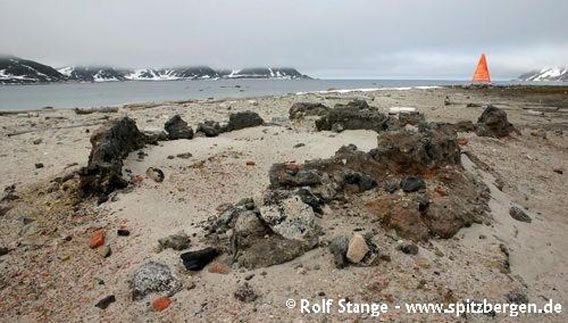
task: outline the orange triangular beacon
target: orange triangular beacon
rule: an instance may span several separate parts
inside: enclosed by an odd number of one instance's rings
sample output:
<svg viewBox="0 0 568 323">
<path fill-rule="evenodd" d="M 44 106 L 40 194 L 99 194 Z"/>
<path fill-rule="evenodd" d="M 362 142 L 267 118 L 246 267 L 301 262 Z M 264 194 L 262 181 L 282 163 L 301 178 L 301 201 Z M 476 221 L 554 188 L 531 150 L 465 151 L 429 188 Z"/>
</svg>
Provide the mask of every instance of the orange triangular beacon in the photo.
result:
<svg viewBox="0 0 568 323">
<path fill-rule="evenodd" d="M 473 83 L 484 83 L 486 84 L 491 83 L 491 79 L 489 70 L 487 66 L 487 63 L 485 54 L 482 54 L 480 58 L 472 80 Z"/>
</svg>

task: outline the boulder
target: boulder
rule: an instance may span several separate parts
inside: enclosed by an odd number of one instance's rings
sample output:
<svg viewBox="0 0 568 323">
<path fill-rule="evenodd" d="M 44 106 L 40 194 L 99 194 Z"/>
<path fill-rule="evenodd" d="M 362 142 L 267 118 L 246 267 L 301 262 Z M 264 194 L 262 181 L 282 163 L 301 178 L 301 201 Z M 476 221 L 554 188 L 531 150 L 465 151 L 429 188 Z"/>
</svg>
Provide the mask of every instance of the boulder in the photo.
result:
<svg viewBox="0 0 568 323">
<path fill-rule="evenodd" d="M 349 261 L 356 264 L 361 262 L 370 250 L 368 246 L 364 237 L 360 234 L 354 234 L 349 242 L 347 251 L 346 256 Z"/>
<path fill-rule="evenodd" d="M 422 178 L 417 176 L 407 176 L 402 179 L 400 186 L 404 192 L 408 193 L 413 192 L 415 192 L 426 188 L 426 184 Z"/>
<path fill-rule="evenodd" d="M 127 181 L 122 178 L 123 159 L 127 157 L 129 153 L 142 148 L 148 142 L 148 138 L 144 134 L 140 132 L 133 120 L 127 117 L 123 117 L 107 124 L 95 131 L 90 140 L 92 147 L 87 166 L 82 168 L 79 172 L 80 178 L 80 182 L 79 189 L 82 196 L 98 196 L 100 202 L 105 201 L 110 193 L 117 189 L 124 188 L 128 185 Z"/>
<path fill-rule="evenodd" d="M 337 132 L 345 130 L 356 130 L 360 129 L 373 130 L 377 132 L 381 132 L 396 127 L 397 120 L 387 115 L 369 107 L 366 102 L 361 100 L 352 102 L 346 105 L 338 105 L 333 109 L 329 110 L 327 114 L 316 121 L 316 127 L 318 131 L 322 131 L 326 130 L 330 131 L 333 129 Z"/>
<path fill-rule="evenodd" d="M 298 119 L 302 118 L 306 116 L 324 116 L 329 112 L 330 108 L 320 103 L 302 102 L 297 102 L 292 105 L 289 111 L 289 119 L 291 120 Z"/>
<path fill-rule="evenodd" d="M 423 129 L 418 132 L 411 132 L 406 130 L 385 132 L 378 135 L 378 148 L 371 150 L 370 155 L 378 162 L 384 165 L 391 171 L 396 173 L 417 174 L 426 173 L 433 169 L 436 169 L 448 165 L 461 165 L 461 152 L 457 140 L 456 133 L 450 129 L 433 127 L 432 129 Z"/>
<path fill-rule="evenodd" d="M 149 167 L 146 171 L 146 175 L 153 180 L 158 183 L 162 183 L 165 177 L 165 176 L 162 170 L 158 168 L 154 167 Z"/>
<path fill-rule="evenodd" d="M 187 139 L 192 139 L 194 134 L 193 129 L 182 119 L 180 115 L 174 115 L 165 123 L 164 127 L 167 133 L 170 140 Z"/>
<path fill-rule="evenodd" d="M 133 298 L 135 300 L 139 300 L 152 293 L 164 293 L 173 294 L 180 290 L 182 286 L 182 284 L 174 274 L 173 274 L 168 266 L 157 262 L 149 262 L 139 267 L 133 274 L 131 281 L 131 286 Z"/>
<path fill-rule="evenodd" d="M 233 131 L 242 129 L 250 127 L 254 127 L 259 126 L 264 124 L 264 120 L 255 112 L 249 111 L 245 111 L 243 112 L 239 112 L 230 114 L 228 124 L 223 128 L 223 132 Z"/>
<path fill-rule="evenodd" d="M 278 202 L 277 204 L 266 205 L 260 206 L 260 216 L 271 229 L 285 239 L 300 241 L 305 242 L 309 247 L 317 246 L 320 229 L 316 221 L 316 218 L 312 208 L 301 200 L 299 196 L 294 196 Z"/>
<path fill-rule="evenodd" d="M 322 180 L 320 174 L 315 170 L 309 169 L 305 169 L 302 165 L 286 163 L 278 163 L 271 166 L 269 172 L 269 176 L 271 188 L 287 188 L 307 186 L 312 186 L 320 184 Z"/>
<path fill-rule="evenodd" d="M 514 127 L 508 120 L 506 112 L 498 108 L 488 104 L 482 114 L 477 121 L 476 132 L 477 136 L 482 136 L 500 138 L 508 136 L 512 132 L 517 131 Z"/>
<path fill-rule="evenodd" d="M 215 121 L 209 120 L 207 120 L 202 123 L 199 123 L 197 127 L 196 132 L 200 132 L 204 134 L 205 134 L 206 137 L 215 137 L 222 133 L 222 129 L 219 123 Z"/>
</svg>

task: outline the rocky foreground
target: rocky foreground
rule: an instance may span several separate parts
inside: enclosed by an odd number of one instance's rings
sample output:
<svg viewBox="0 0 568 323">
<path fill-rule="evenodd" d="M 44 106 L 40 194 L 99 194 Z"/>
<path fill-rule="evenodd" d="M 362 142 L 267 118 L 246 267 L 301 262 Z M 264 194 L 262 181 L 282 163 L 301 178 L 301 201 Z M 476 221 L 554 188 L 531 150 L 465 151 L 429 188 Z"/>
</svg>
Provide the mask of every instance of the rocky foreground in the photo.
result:
<svg viewBox="0 0 568 323">
<path fill-rule="evenodd" d="M 195 101 L 71 111 L 56 110 L 0 115 L 0 159 L 5 167 L 0 182 L 5 189 L 0 204 L 0 308 L 3 320 L 166 320 L 216 321 L 221 320 L 321 320 L 325 317 L 285 307 L 287 299 L 347 299 L 356 303 L 453 302 L 488 299 L 494 302 L 545 303 L 550 299 L 563 304 L 568 298 L 566 242 L 565 233 L 568 228 L 565 173 L 568 167 L 568 102 L 565 88 L 448 88 L 424 90 L 313 94 L 232 101 Z M 503 316 L 419 316 L 393 311 L 381 317 L 386 320 L 493 321 Z M 375 320 L 367 314 L 334 314 L 326 318 L 337 320 Z M 538 320 L 562 321 L 566 316 L 549 316 Z"/>
</svg>

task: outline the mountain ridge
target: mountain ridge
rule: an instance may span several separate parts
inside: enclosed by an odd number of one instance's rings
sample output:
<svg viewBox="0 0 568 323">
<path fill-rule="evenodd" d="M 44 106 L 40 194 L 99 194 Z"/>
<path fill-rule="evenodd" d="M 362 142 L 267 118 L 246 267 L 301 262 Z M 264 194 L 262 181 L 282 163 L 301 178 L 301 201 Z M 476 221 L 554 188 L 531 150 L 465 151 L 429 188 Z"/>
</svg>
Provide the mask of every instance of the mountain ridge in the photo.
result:
<svg viewBox="0 0 568 323">
<path fill-rule="evenodd" d="M 181 66 L 165 68 L 142 68 L 138 69 L 120 68 L 102 65 L 98 66 L 67 66 L 56 69 L 51 66 L 13 56 L 0 56 L 0 84 L 26 84 L 60 82 L 90 82 L 155 81 L 190 80 L 219 79 L 241 79 L 245 78 L 264 79 L 309 79 L 310 77 L 301 73 L 294 68 L 286 67 L 257 67 L 237 69 L 214 69 L 208 66 Z"/>
<path fill-rule="evenodd" d="M 518 79 L 522 81 L 537 82 L 568 82 L 568 66 L 558 66 L 554 67 L 546 67 L 540 70 L 534 70 L 520 75 Z"/>
</svg>

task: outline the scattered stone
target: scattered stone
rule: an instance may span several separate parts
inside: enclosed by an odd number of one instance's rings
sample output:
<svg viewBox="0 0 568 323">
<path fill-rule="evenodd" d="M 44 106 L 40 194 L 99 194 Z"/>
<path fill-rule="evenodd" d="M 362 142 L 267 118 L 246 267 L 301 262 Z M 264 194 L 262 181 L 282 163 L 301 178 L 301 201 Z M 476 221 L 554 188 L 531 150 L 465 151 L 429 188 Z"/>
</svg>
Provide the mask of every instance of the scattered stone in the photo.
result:
<svg viewBox="0 0 568 323">
<path fill-rule="evenodd" d="M 506 300 L 507 299 L 509 303 L 518 304 L 516 305 L 524 304 L 528 304 L 529 302 L 528 296 L 523 292 L 519 291 L 511 291 L 505 295 Z"/>
<path fill-rule="evenodd" d="M 298 102 L 293 104 L 289 111 L 289 120 L 293 120 L 302 118 L 306 116 L 324 116 L 329 112 L 330 108 L 320 103 L 302 102 Z"/>
<path fill-rule="evenodd" d="M 158 240 L 161 250 L 164 250 L 169 248 L 174 250 L 179 251 L 189 248 L 191 240 L 189 236 L 183 232 L 180 232 Z"/>
<path fill-rule="evenodd" d="M 191 153 L 187 152 L 185 153 L 181 153 L 176 155 L 177 158 L 186 159 L 188 159 L 194 156 Z"/>
<path fill-rule="evenodd" d="M 117 231 L 117 235 L 120 236 L 128 236 L 130 235 L 130 231 L 126 229 L 118 229 Z"/>
<path fill-rule="evenodd" d="M 34 146 L 35 145 L 38 145 L 42 143 L 44 141 L 40 138 L 36 139 L 33 141 Z"/>
<path fill-rule="evenodd" d="M 466 107 L 470 108 L 475 107 L 481 107 L 482 105 L 478 103 L 468 103 L 467 102 Z"/>
<path fill-rule="evenodd" d="M 104 245 L 105 241 L 105 235 L 106 237 L 104 230 L 100 229 L 92 233 L 92 234 L 89 241 L 89 248 L 94 249 Z"/>
<path fill-rule="evenodd" d="M 249 161 L 251 160 L 247 161 L 246 160 L 246 165 L 249 166 L 254 166 L 257 164 L 253 161 Z"/>
<path fill-rule="evenodd" d="M 104 258 L 108 258 L 112 253 L 112 251 L 110 246 L 107 245 L 100 249 L 99 250 L 100 255 Z"/>
<path fill-rule="evenodd" d="M 349 239 L 345 236 L 338 236 L 333 238 L 331 242 L 328 247 L 334 258 L 334 263 L 337 268 L 344 268 L 348 263 L 347 256 L 347 252 L 349 245 Z"/>
<path fill-rule="evenodd" d="M 0 256 L 3 256 L 7 254 L 11 251 L 9 248 L 4 247 L 0 247 Z"/>
<path fill-rule="evenodd" d="M 222 129 L 219 123 L 215 121 L 209 120 L 207 120 L 202 123 L 199 123 L 197 127 L 196 131 L 205 134 L 206 137 L 215 137 L 219 135 L 222 131 Z"/>
<path fill-rule="evenodd" d="M 139 300 L 152 293 L 157 293 L 166 292 L 173 295 L 175 292 L 179 291 L 182 286 L 181 282 L 173 275 L 169 267 L 163 264 L 155 262 L 149 262 L 139 267 L 134 273 L 131 282 L 132 294 L 134 300 Z"/>
<path fill-rule="evenodd" d="M 245 112 L 232 113 L 229 117 L 229 121 L 227 125 L 223 129 L 224 132 L 238 130 L 250 127 L 254 127 L 259 126 L 264 124 L 264 121 L 257 113 L 249 111 L 243 111 Z"/>
<path fill-rule="evenodd" d="M 517 131 L 512 124 L 508 121 L 506 112 L 502 110 L 491 105 L 488 105 L 482 114 L 479 118 L 477 122 L 477 128 L 476 132 L 478 136 L 482 136 L 500 138 L 508 136 L 512 132 Z"/>
<path fill-rule="evenodd" d="M 355 264 L 360 263 L 370 250 L 367 244 L 365 239 L 362 235 L 358 234 L 354 234 L 349 243 L 347 252 L 346 256 L 348 260 Z"/>
<path fill-rule="evenodd" d="M 397 248 L 406 254 L 415 255 L 418 253 L 419 249 L 417 245 L 409 241 L 403 241 L 398 244 Z"/>
<path fill-rule="evenodd" d="M 113 121 L 97 130 L 91 137 L 92 149 L 89 158 L 88 165 L 79 171 L 80 179 L 79 189 L 83 197 L 94 196 L 99 197 L 99 202 L 101 203 L 107 200 L 110 193 L 117 189 L 125 188 L 129 183 L 122 178 L 122 173 L 123 159 L 127 157 L 129 153 L 141 149 L 148 142 L 148 138 L 138 130 L 135 122 L 127 116 Z"/>
<path fill-rule="evenodd" d="M 413 192 L 415 192 L 426 188 L 426 184 L 423 179 L 417 176 L 407 176 L 402 179 L 400 186 L 404 192 L 408 193 Z"/>
<path fill-rule="evenodd" d="M 258 296 L 252 288 L 248 283 L 248 282 L 243 283 L 245 284 L 240 285 L 234 293 L 234 297 L 238 300 L 245 303 L 249 303 L 255 301 L 258 297 Z"/>
<path fill-rule="evenodd" d="M 186 252 L 181 254 L 180 257 L 182 259 L 183 263 L 187 270 L 196 271 L 202 270 L 204 267 L 219 255 L 219 252 L 216 248 L 208 247 L 203 249 L 195 251 Z"/>
<path fill-rule="evenodd" d="M 170 306 L 172 302 L 172 300 L 168 297 L 163 296 L 165 297 L 160 297 L 156 299 L 152 302 L 152 307 L 154 311 L 159 312 L 164 310 Z"/>
<path fill-rule="evenodd" d="M 444 106 L 448 106 L 452 104 L 451 103 L 449 96 L 446 96 L 444 99 Z"/>
<path fill-rule="evenodd" d="M 158 168 L 154 167 L 149 167 L 146 171 L 146 175 L 150 178 L 156 182 L 160 183 L 164 181 L 165 176 L 162 170 Z"/>
<path fill-rule="evenodd" d="M 525 211 L 524 211 L 520 208 L 516 206 L 512 206 L 510 209 L 509 213 L 511 217 L 518 221 L 523 222 L 530 223 L 533 221 L 532 220 L 529 215 L 527 215 Z"/>
<path fill-rule="evenodd" d="M 180 115 L 174 115 L 165 123 L 164 127 L 167 133 L 170 140 L 187 139 L 192 139 L 194 134 L 193 129 L 182 119 Z"/>
<path fill-rule="evenodd" d="M 44 168 L 44 164 L 42 163 L 36 163 L 35 166 L 36 169 Z"/>
<path fill-rule="evenodd" d="M 107 296 L 102 299 L 95 304 L 95 307 L 105 310 L 108 306 L 116 301 L 115 295 L 110 295 L 108 296 Z"/>
<path fill-rule="evenodd" d="M 175 156 L 171 155 L 169 155 L 168 154 L 167 159 L 171 160 L 175 159 Z"/>
<path fill-rule="evenodd" d="M 249 281 L 256 275 L 253 273 L 251 274 L 250 274 L 244 277 L 246 278 L 243 278 L 247 281 Z"/>
<path fill-rule="evenodd" d="M 305 146 L 305 144 L 303 143 L 299 143 L 295 145 L 294 144 L 293 148 L 300 148 Z"/>
<path fill-rule="evenodd" d="M 553 171 L 554 172 L 558 174 L 563 175 L 564 171 L 562 169 L 558 168 L 554 168 Z"/>
</svg>

